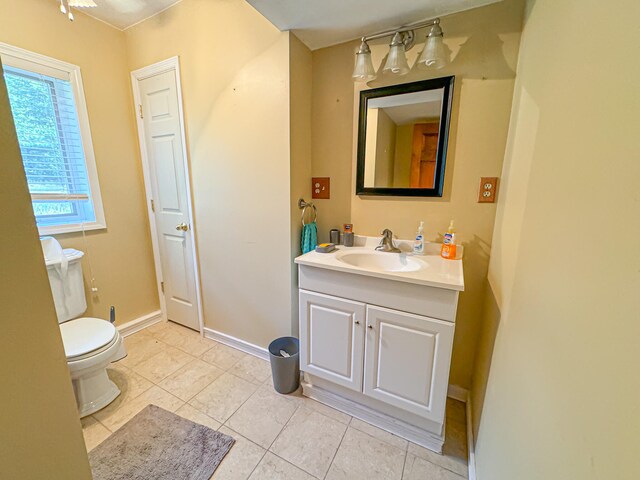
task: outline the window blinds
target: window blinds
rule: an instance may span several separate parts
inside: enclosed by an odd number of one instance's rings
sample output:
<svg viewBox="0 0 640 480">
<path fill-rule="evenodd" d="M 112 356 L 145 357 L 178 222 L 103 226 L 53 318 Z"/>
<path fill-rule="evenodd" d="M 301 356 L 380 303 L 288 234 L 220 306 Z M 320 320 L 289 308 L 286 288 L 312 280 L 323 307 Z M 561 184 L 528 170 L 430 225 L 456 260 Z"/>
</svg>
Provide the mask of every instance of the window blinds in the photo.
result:
<svg viewBox="0 0 640 480">
<path fill-rule="evenodd" d="M 43 226 L 91 222 L 96 220 L 91 198 L 91 190 L 88 178 L 82 139 L 79 126 L 72 85 L 68 79 L 63 79 L 11 66 L 4 66 L 4 74 L 24 165 L 38 225 Z"/>
</svg>

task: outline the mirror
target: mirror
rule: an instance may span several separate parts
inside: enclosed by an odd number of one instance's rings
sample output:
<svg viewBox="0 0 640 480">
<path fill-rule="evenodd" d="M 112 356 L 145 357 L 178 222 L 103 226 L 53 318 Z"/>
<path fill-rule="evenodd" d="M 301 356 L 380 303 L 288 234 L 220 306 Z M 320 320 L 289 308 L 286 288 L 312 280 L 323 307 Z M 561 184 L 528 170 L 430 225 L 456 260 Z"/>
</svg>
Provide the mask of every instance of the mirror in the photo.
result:
<svg viewBox="0 0 640 480">
<path fill-rule="evenodd" d="M 360 95 L 356 195 L 418 196 L 429 197 L 442 196 L 443 190 L 447 143 L 453 92 L 454 76 L 361 91 Z"/>
</svg>

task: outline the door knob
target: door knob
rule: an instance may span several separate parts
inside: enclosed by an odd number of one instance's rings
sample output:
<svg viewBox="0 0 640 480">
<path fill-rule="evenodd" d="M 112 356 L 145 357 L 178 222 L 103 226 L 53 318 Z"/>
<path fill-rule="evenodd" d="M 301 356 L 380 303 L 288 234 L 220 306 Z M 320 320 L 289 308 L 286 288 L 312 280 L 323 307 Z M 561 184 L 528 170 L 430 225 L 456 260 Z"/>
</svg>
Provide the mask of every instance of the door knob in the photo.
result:
<svg viewBox="0 0 640 480">
<path fill-rule="evenodd" d="M 189 229 L 188 225 L 184 223 L 181 223 L 176 226 L 176 230 L 180 231 L 184 231 L 185 232 L 189 230 Z"/>
</svg>

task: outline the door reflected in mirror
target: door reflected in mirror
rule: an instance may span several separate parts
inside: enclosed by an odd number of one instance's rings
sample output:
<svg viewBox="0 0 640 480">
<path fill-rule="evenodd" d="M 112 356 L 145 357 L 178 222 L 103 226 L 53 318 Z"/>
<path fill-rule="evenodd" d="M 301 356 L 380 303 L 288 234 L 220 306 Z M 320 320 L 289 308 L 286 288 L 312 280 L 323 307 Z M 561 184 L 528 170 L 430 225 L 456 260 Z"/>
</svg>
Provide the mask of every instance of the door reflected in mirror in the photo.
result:
<svg viewBox="0 0 640 480">
<path fill-rule="evenodd" d="M 357 195 L 441 196 L 443 179 L 453 82 L 453 76 L 427 81 L 370 90 L 361 92 L 358 156 Z"/>
</svg>

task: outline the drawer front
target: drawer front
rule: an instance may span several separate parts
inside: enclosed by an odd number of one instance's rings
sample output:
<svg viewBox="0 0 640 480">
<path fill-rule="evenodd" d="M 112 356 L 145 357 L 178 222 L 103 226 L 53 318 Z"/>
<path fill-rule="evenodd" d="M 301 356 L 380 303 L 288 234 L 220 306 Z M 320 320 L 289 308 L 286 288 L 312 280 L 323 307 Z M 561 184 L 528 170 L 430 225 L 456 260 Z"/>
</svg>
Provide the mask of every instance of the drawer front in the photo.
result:
<svg viewBox="0 0 640 480">
<path fill-rule="evenodd" d="M 454 324 L 431 318 L 384 308 L 367 305 L 367 320 L 364 375 L 364 394 L 437 422 L 444 421 L 450 362 L 454 330 Z"/>
<path fill-rule="evenodd" d="M 299 299 L 300 317 L 300 369 L 356 391 L 362 391 L 365 317 L 365 305 L 362 303 L 317 293 L 300 290 Z"/>
</svg>

